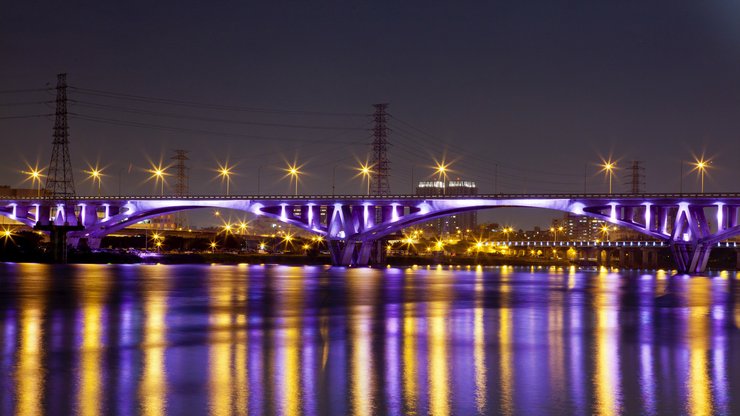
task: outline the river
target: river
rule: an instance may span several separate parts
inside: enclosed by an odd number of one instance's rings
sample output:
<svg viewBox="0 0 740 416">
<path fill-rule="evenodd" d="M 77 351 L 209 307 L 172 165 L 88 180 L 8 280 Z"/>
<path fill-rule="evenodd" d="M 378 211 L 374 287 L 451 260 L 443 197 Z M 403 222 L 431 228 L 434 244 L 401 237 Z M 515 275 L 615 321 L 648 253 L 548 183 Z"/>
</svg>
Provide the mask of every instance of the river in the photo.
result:
<svg viewBox="0 0 740 416">
<path fill-rule="evenodd" d="M 456 415 L 727 414 L 740 412 L 740 376 L 740 274 L 719 271 L 704 277 L 674 276 L 662 271 L 581 271 L 567 268 L 457 267 L 349 269 L 318 266 L 222 265 L 52 265 L 0 263 L 0 414 L 110 415 L 411 414 Z"/>
</svg>

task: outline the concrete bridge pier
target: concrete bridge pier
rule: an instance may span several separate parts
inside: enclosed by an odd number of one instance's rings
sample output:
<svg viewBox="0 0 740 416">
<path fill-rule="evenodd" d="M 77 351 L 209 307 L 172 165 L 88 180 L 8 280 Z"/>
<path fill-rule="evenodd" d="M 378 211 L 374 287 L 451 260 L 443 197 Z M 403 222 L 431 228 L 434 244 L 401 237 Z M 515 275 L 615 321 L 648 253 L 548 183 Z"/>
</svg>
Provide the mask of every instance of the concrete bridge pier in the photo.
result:
<svg viewBox="0 0 740 416">
<path fill-rule="evenodd" d="M 701 243 L 673 243 L 670 247 L 674 263 L 679 271 L 686 273 L 701 273 L 705 271 L 711 250 L 711 246 Z"/>
<path fill-rule="evenodd" d="M 644 248 L 641 249 L 642 259 L 642 267 L 653 269 L 657 268 L 657 252 L 653 249 Z"/>
</svg>

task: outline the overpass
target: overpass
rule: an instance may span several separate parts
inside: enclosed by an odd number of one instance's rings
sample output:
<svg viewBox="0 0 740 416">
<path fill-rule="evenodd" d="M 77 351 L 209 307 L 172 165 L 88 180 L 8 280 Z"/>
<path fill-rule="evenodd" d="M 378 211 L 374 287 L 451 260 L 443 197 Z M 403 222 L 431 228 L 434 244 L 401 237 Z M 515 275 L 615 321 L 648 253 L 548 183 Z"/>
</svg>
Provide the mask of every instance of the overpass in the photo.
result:
<svg viewBox="0 0 740 416">
<path fill-rule="evenodd" d="M 232 209 L 275 219 L 323 236 L 328 243 L 334 265 L 361 266 L 382 262 L 382 238 L 400 230 L 433 219 L 467 211 L 507 207 L 547 209 L 592 217 L 634 230 L 669 246 L 677 269 L 683 272 L 704 272 L 712 246 L 739 234 L 738 213 L 740 206 L 740 193 L 705 193 L 695 194 L 655 193 L 650 194 L 501 194 L 469 196 L 428 196 L 404 195 L 370 196 L 344 195 L 338 196 L 316 195 L 287 196 L 283 195 L 199 196 L 176 197 L 156 196 L 77 197 L 63 200 L 46 197 L 0 199 L 0 214 L 39 229 L 68 226 L 80 229 L 69 233 L 71 243 L 86 239 L 88 246 L 95 247 L 105 235 L 150 218 L 185 210 L 204 208 Z"/>
</svg>

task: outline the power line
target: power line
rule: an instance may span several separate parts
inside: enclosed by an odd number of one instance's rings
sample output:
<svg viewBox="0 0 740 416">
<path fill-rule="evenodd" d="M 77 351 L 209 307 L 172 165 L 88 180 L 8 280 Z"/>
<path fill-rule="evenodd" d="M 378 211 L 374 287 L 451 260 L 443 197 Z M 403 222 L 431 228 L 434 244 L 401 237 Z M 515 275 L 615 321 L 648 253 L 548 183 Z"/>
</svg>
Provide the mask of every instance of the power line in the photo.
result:
<svg viewBox="0 0 740 416">
<path fill-rule="evenodd" d="M 321 130 L 366 130 L 358 127 L 328 126 L 278 123 L 271 123 L 230 119 L 206 117 L 173 113 L 137 109 L 113 105 L 96 103 L 84 101 L 72 101 L 77 105 L 85 107 L 105 110 L 110 109 L 122 112 L 151 116 L 202 121 L 211 122 L 269 127 L 304 129 Z"/>
<path fill-rule="evenodd" d="M 53 112 L 52 114 L 45 114 L 25 115 L 1 116 L 0 115 L 0 120 L 15 119 L 36 118 L 45 117 L 49 117 L 54 116 Z"/>
<path fill-rule="evenodd" d="M 80 94 L 83 94 L 118 99 L 160 104 L 168 104 L 188 107 L 205 108 L 209 109 L 248 112 L 266 113 L 290 115 L 334 116 L 343 117 L 368 117 L 368 115 L 363 113 L 345 113 L 299 110 L 286 110 L 225 105 L 173 99 L 167 98 L 144 96 L 78 87 L 69 87 Z"/>
<path fill-rule="evenodd" d="M 5 90 L 0 90 L 0 94 L 9 94 L 22 93 L 31 92 L 50 91 L 54 89 L 48 88 L 37 88 L 35 89 L 25 89 Z"/>
<path fill-rule="evenodd" d="M 0 107 L 20 106 L 29 105 L 47 104 L 51 104 L 54 102 L 52 101 L 26 101 L 24 102 L 16 102 L 4 103 L 0 103 Z"/>
<path fill-rule="evenodd" d="M 336 140 L 310 139 L 286 138 L 264 136 L 250 135 L 234 133 L 221 132 L 209 130 L 196 129 L 139 122 L 108 118 L 94 116 L 76 113 L 68 113 L 72 118 L 99 123 L 121 126 L 170 131 L 179 131 L 227 137 L 238 137 L 250 139 L 268 140 L 275 141 L 283 141 L 304 142 L 309 141 L 314 142 L 344 144 L 351 144 L 352 142 Z"/>
</svg>

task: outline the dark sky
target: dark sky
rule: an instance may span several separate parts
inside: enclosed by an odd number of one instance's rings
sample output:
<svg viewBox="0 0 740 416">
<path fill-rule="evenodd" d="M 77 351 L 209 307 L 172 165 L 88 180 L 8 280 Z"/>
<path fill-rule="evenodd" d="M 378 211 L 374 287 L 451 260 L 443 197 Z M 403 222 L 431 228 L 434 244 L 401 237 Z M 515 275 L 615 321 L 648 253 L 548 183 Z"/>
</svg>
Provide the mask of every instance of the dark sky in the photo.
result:
<svg viewBox="0 0 740 416">
<path fill-rule="evenodd" d="M 351 170 L 356 158 L 364 160 L 369 150 L 372 103 L 390 102 L 392 193 L 410 192 L 412 165 L 416 179 L 428 175 L 434 159 L 447 158 L 458 176 L 476 180 L 482 192 L 493 192 L 496 180 L 499 192 L 583 192 L 586 166 L 588 191 L 607 191 L 604 177 L 596 175 L 598 158 L 612 154 L 624 168 L 634 159 L 645 162 L 647 191 L 678 192 L 681 162 L 703 152 L 715 163 L 706 191 L 738 191 L 740 139 L 740 1 L 548 1 L 474 2 L 301 1 L 289 2 L 94 2 L 80 3 L 39 1 L 6 3 L 0 17 L 0 91 L 53 86 L 57 72 L 67 72 L 70 86 L 98 91 L 71 90 L 71 151 L 80 195 L 94 193 L 79 171 L 97 160 L 108 169 L 103 192 L 117 194 L 119 173 L 124 193 L 154 193 L 153 185 L 143 183 L 148 159 L 169 159 L 174 148 L 190 149 L 192 193 L 224 192 L 211 169 L 228 156 L 238 175 L 231 184 L 232 193 L 256 193 L 259 165 L 262 192 L 289 193 L 289 185 L 280 172 L 286 160 L 298 160 L 306 174 L 298 190 L 302 193 L 330 193 L 332 171 L 336 171 L 336 193 L 363 193 L 364 187 Z M 53 92 L 14 93 L 0 93 L 0 134 L 4 151 L 0 155 L 0 184 L 21 185 L 24 162 L 49 164 L 53 118 L 1 119 L 5 116 L 53 113 L 49 104 L 14 104 L 53 100 Z M 123 99 L 116 93 L 211 104 L 207 106 L 188 106 Z M 695 174 L 684 177 L 684 191 L 699 190 Z M 627 190 L 623 169 L 614 190 Z M 246 108 L 277 110 L 272 112 L 250 111 Z"/>
</svg>

